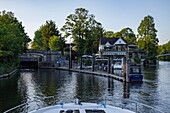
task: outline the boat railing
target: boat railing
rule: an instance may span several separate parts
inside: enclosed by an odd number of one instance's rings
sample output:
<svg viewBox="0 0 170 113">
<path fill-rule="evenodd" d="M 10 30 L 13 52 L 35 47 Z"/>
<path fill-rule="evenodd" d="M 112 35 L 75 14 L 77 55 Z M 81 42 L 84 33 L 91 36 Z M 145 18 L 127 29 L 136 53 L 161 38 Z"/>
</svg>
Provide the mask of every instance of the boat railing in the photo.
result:
<svg viewBox="0 0 170 113">
<path fill-rule="evenodd" d="M 117 107 L 119 107 L 123 109 L 127 109 L 133 111 L 137 113 L 145 113 L 143 112 L 152 113 L 164 113 L 164 112 L 154 107 L 150 106 L 146 104 L 141 103 L 133 100 L 127 99 L 123 99 L 125 98 L 121 99 L 116 98 L 108 99 L 106 97 L 105 102 L 106 106 L 108 105 L 106 104 L 111 105 Z"/>
<path fill-rule="evenodd" d="M 49 97 L 44 97 L 40 98 L 30 101 L 24 103 L 14 107 L 4 112 L 5 113 L 26 113 L 40 108 L 52 105 L 56 105 L 55 98 L 55 96 L 47 96 Z M 43 103 L 41 102 L 45 100 L 49 100 L 51 101 L 46 101 L 46 104 L 40 105 L 38 105 L 38 101 L 39 103 Z"/>
<path fill-rule="evenodd" d="M 137 113 L 145 113 L 143 112 L 152 113 L 164 113 L 164 112 L 154 107 L 141 103 L 138 102 L 133 100 L 128 99 L 108 98 L 104 98 L 106 99 L 101 99 L 100 103 L 101 102 L 103 102 L 107 108 L 107 105 L 109 105 L 117 107 L 124 109 L 127 109 L 133 111 Z M 12 108 L 4 112 L 5 113 L 25 113 L 33 111 L 44 107 L 53 106 L 58 104 L 59 106 L 59 103 L 62 103 L 56 101 L 56 96 L 49 96 L 47 97 L 39 98 L 32 101 L 29 101 Z M 99 101 L 94 101 L 97 103 L 99 103 Z M 82 102 L 84 102 L 83 100 Z"/>
</svg>

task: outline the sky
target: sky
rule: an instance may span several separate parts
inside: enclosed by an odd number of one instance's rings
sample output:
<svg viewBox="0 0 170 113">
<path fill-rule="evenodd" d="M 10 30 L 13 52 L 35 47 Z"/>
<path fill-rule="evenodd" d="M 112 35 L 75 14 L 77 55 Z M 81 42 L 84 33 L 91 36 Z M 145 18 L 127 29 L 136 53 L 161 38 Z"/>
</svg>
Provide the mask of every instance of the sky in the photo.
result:
<svg viewBox="0 0 170 113">
<path fill-rule="evenodd" d="M 94 14 L 97 21 L 100 22 L 106 31 L 110 31 L 117 32 L 127 27 L 131 28 L 134 32 L 136 35 L 137 33 L 137 29 L 144 17 L 149 15 L 153 17 L 154 19 L 155 27 L 158 31 L 157 33 L 157 37 L 159 40 L 159 45 L 161 45 L 167 43 L 170 39 L 170 0 L 0 0 L 0 11 L 6 10 L 7 11 L 12 11 L 20 22 L 22 22 L 23 26 L 25 26 L 25 30 L 30 38 L 33 39 L 35 31 L 40 28 L 41 25 L 45 24 L 46 20 L 51 20 L 55 21 L 58 28 L 59 30 L 64 25 L 66 21 L 65 20 L 69 14 L 74 14 L 76 8 L 84 8 L 89 11 L 89 14 Z"/>
</svg>

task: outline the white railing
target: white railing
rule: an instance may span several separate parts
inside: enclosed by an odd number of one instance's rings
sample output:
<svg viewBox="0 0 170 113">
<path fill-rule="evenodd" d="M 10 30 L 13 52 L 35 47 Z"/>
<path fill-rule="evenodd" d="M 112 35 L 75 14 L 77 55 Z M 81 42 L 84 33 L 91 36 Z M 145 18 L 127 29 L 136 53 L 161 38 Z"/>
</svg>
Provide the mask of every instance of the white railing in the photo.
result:
<svg viewBox="0 0 170 113">
<path fill-rule="evenodd" d="M 121 99 L 122 104 L 121 102 L 121 108 L 124 109 L 128 109 L 133 111 L 137 113 L 145 113 L 143 112 L 152 113 L 164 113 L 164 112 L 154 107 L 141 103 L 138 102 L 133 100 L 125 99 Z M 128 106 L 128 103 L 130 105 L 130 106 Z M 130 104 L 134 104 L 132 105 L 131 105 Z M 119 105 L 118 107 L 120 107 Z"/>
<path fill-rule="evenodd" d="M 37 108 L 30 110 L 28 108 L 30 104 L 31 106 L 31 104 L 36 102 L 40 102 L 47 99 L 52 99 L 52 101 L 53 99 L 52 104 L 49 105 L 53 105 L 57 104 L 53 102 L 55 102 L 55 96 L 47 96 L 49 97 L 45 97 L 33 100 L 34 101 L 29 101 L 14 107 L 4 112 L 5 113 L 16 113 L 23 112 L 23 113 L 32 111 L 36 109 L 40 109 L 38 106 Z M 22 110 L 22 108 L 23 106 L 25 110 Z M 44 107 L 46 106 L 42 106 L 40 107 Z"/>
<path fill-rule="evenodd" d="M 126 55 L 126 51 L 102 51 L 102 54 L 105 55 Z"/>
<path fill-rule="evenodd" d="M 145 113 L 143 112 L 152 113 L 164 113 L 164 112 L 160 110 L 145 104 L 137 102 L 138 101 L 135 101 L 127 99 L 120 99 L 110 98 L 110 99 L 105 97 L 104 102 L 103 102 L 107 108 L 107 105 L 110 105 L 118 107 L 123 109 L 127 109 L 133 111 L 137 113 Z M 48 96 L 50 97 L 45 97 L 41 98 L 31 101 L 21 104 L 6 111 L 3 113 L 20 113 L 31 112 L 31 111 L 39 109 L 44 107 L 57 105 L 58 103 L 56 101 L 56 97 L 54 96 Z M 47 103 L 43 105 L 43 104 L 38 105 L 38 103 Z M 94 102 L 98 103 L 97 101 Z M 36 104 L 33 104 L 31 103 L 35 103 Z M 91 100 L 90 97 L 89 99 Z M 92 101 L 94 100 L 93 98 Z M 49 101 L 44 101 L 47 100 Z M 33 108 L 31 108 L 29 107 L 32 107 Z M 31 105 L 31 104 L 33 105 L 31 106 Z"/>
</svg>

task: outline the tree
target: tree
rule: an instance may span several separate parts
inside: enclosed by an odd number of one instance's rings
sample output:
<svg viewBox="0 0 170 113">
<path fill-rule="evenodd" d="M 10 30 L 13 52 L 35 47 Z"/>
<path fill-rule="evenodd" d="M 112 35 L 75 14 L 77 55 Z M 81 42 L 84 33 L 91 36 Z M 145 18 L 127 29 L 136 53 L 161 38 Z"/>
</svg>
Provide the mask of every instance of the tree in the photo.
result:
<svg viewBox="0 0 170 113">
<path fill-rule="evenodd" d="M 3 11 L 1 12 L 0 13 L 0 63 L 0 68 L 4 66 L 4 65 L 8 65 L 9 67 L 14 64 L 18 65 L 17 64 L 19 61 L 19 54 L 21 54 L 27 49 L 28 43 L 30 40 L 30 39 L 25 32 L 24 27 L 23 28 L 21 21 L 20 23 L 14 15 L 14 13 L 10 12 Z"/>
<path fill-rule="evenodd" d="M 128 43 L 129 44 L 136 44 L 136 37 L 132 29 L 128 27 L 126 28 L 124 28 L 120 31 L 114 33 L 113 31 L 106 31 L 104 34 L 105 38 L 106 37 L 114 38 L 113 37 L 115 38 L 124 37 L 124 38 Z"/>
<path fill-rule="evenodd" d="M 170 41 L 165 44 L 161 45 L 158 46 L 159 55 L 166 54 L 170 54 Z M 166 56 L 162 57 L 159 57 L 160 60 L 166 60 L 170 61 L 170 56 Z"/>
<path fill-rule="evenodd" d="M 122 36 L 121 32 L 116 32 L 112 34 L 111 37 L 111 38 L 115 37 L 116 38 L 122 37 Z"/>
<path fill-rule="evenodd" d="M 148 15 L 149 16 L 144 17 L 144 20 L 142 20 L 138 28 L 138 42 L 139 48 L 140 48 L 144 49 L 147 53 L 148 57 L 149 55 L 153 55 L 153 56 L 157 54 L 158 47 L 158 43 L 159 41 L 157 37 L 156 39 L 157 33 L 156 35 L 157 31 L 155 28 L 154 18 L 153 17 Z"/>
<path fill-rule="evenodd" d="M 62 51 L 63 50 L 63 46 L 64 40 L 61 39 L 63 38 L 60 38 L 54 35 L 55 36 L 50 37 L 49 44 L 50 51 L 51 50 L 58 51 Z"/>
<path fill-rule="evenodd" d="M 91 51 L 93 53 L 97 53 L 98 51 L 99 45 L 99 41 L 101 37 L 104 37 L 104 30 L 101 24 L 102 23 L 97 23 L 96 26 L 94 26 L 91 30 L 91 37 L 93 40 L 92 39 L 92 44 Z M 89 47 L 91 46 L 91 45 L 88 45 L 90 46 L 86 46 Z"/>
<path fill-rule="evenodd" d="M 114 33 L 113 31 L 107 31 L 105 32 L 104 33 L 104 37 L 108 37 L 111 38 Z"/>
<path fill-rule="evenodd" d="M 136 37 L 132 29 L 130 28 L 125 28 L 121 30 L 120 33 L 123 38 L 124 36 L 124 38 L 128 43 L 129 44 L 136 44 Z"/>
<path fill-rule="evenodd" d="M 38 31 L 35 31 L 34 35 L 35 34 L 32 44 L 31 43 L 31 47 L 32 49 L 45 50 L 45 47 L 43 46 L 42 35 L 40 30 L 36 30 Z"/>
<path fill-rule="evenodd" d="M 40 29 L 38 29 L 35 33 L 34 40 L 33 40 L 31 48 L 34 49 L 46 50 L 47 51 L 52 49 L 55 50 L 62 50 L 61 48 L 59 49 L 54 42 L 58 42 L 56 43 L 60 44 L 61 47 L 63 47 L 62 43 L 63 45 L 64 43 L 64 39 L 62 39 L 61 34 L 59 32 L 58 28 L 56 26 L 55 22 L 51 20 L 50 21 L 46 21 L 46 24 L 41 26 Z M 58 48 L 53 48 L 56 47 Z M 49 45 L 50 44 L 52 45 Z"/>
<path fill-rule="evenodd" d="M 90 53 L 92 53 L 88 51 L 90 50 L 86 50 L 92 45 L 89 46 L 89 44 L 93 44 L 93 43 L 95 40 L 96 33 L 93 32 L 97 32 L 92 30 L 96 29 L 100 29 L 101 32 L 104 29 L 101 27 L 101 23 L 97 22 L 94 18 L 95 18 L 95 16 L 91 14 L 88 14 L 89 11 L 83 8 L 78 8 L 76 9 L 75 10 L 75 14 L 71 14 L 68 16 L 67 16 L 65 25 L 60 29 L 64 32 L 65 32 L 65 37 L 69 37 L 69 36 L 74 39 L 74 43 L 76 44 L 76 50 L 79 56 Z M 88 47 L 87 48 L 87 49 L 84 48 Z M 99 34 L 101 34 L 100 32 Z M 99 41 L 99 38 L 98 39 Z"/>
<path fill-rule="evenodd" d="M 28 45 L 27 45 L 30 40 L 30 39 L 25 32 L 24 27 L 23 27 L 21 22 L 19 22 L 12 12 L 8 12 L 5 11 L 1 12 L 0 13 L 0 51 L 6 53 L 4 52 L 9 52 L 14 55 L 18 56 L 18 54 L 22 53 L 26 49 Z"/>
</svg>

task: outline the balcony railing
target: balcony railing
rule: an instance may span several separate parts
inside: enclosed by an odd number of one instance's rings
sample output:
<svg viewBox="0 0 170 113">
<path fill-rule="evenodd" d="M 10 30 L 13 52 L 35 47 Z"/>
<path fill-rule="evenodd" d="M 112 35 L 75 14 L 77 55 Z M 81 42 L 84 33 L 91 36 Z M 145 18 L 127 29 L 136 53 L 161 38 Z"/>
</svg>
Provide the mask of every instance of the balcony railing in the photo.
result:
<svg viewBox="0 0 170 113">
<path fill-rule="evenodd" d="M 127 51 L 101 51 L 102 53 L 102 55 L 126 55 L 127 53 Z"/>
</svg>

